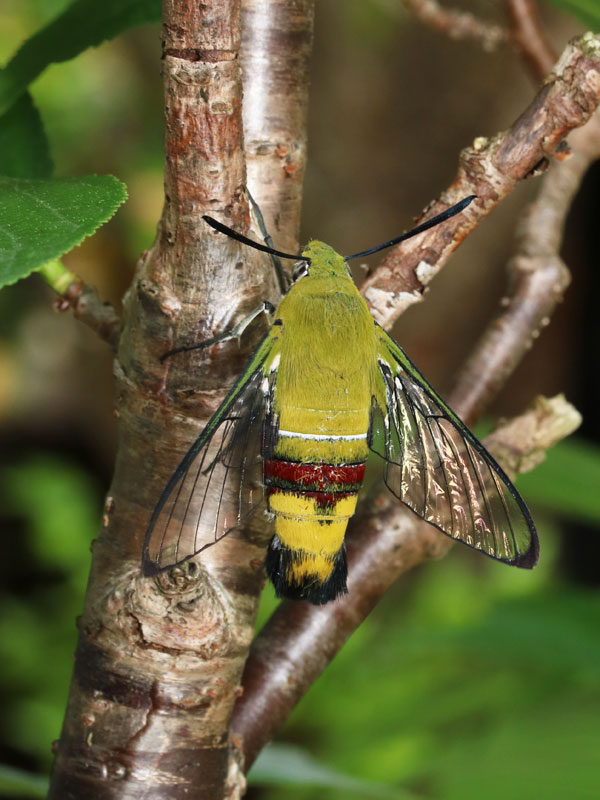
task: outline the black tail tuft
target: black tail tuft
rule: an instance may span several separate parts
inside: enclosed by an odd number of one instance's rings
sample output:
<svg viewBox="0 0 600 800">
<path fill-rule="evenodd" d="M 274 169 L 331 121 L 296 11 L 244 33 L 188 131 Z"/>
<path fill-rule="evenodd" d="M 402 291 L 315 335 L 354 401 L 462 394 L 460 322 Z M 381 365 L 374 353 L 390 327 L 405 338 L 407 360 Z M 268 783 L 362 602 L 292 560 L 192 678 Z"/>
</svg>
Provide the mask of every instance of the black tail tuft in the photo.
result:
<svg viewBox="0 0 600 800">
<path fill-rule="evenodd" d="M 274 536 L 268 548 L 265 564 L 267 574 L 274 586 L 278 597 L 301 600 L 305 600 L 316 605 L 322 605 L 347 593 L 347 563 L 345 543 L 333 558 L 333 569 L 329 577 L 325 582 L 321 583 L 316 575 L 306 577 L 301 584 L 289 582 L 287 578 L 288 567 L 295 562 L 302 561 L 306 558 L 302 551 L 292 550 L 283 545 L 278 536 Z"/>
</svg>

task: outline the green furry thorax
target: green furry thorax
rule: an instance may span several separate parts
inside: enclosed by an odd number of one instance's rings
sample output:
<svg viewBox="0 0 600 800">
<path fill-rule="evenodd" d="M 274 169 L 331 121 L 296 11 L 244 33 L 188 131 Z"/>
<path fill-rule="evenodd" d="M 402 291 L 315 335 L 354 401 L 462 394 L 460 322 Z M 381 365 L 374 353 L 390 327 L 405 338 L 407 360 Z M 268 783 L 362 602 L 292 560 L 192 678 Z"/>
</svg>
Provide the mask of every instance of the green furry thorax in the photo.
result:
<svg viewBox="0 0 600 800">
<path fill-rule="evenodd" d="M 278 403 L 300 408 L 310 408 L 338 410 L 370 408 L 372 394 L 379 394 L 375 387 L 377 376 L 376 338 L 374 321 L 364 301 L 347 271 L 343 258 L 321 242 L 311 242 L 303 253 L 312 259 L 308 274 L 297 281 L 282 300 L 277 311 L 283 330 L 280 352 L 281 358 L 277 383 Z"/>
</svg>

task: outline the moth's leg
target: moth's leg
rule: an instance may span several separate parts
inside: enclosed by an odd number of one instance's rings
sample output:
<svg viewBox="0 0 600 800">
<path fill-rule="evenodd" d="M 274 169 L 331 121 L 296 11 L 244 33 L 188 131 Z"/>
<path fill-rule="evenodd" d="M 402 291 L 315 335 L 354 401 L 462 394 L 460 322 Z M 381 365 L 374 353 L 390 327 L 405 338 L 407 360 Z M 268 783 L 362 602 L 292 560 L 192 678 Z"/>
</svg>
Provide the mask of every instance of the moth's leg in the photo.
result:
<svg viewBox="0 0 600 800">
<path fill-rule="evenodd" d="M 196 349 L 202 349 L 213 345 L 217 343 L 235 339 L 239 340 L 246 329 L 260 314 L 265 313 L 269 319 L 275 311 L 275 307 L 268 301 L 263 301 L 263 303 L 240 321 L 231 329 L 219 335 L 195 344 L 186 345 L 175 348 L 163 354 L 160 358 L 161 362 L 175 354 Z"/>
<path fill-rule="evenodd" d="M 256 221 L 264 240 L 265 244 L 272 249 L 276 249 L 272 238 L 266 229 L 266 225 L 260 208 L 252 196 L 247 187 L 247 192 Z M 278 282 L 279 288 L 282 295 L 286 294 L 291 284 L 290 280 L 282 265 L 280 258 L 275 254 L 271 254 L 271 258 L 273 263 Z"/>
</svg>

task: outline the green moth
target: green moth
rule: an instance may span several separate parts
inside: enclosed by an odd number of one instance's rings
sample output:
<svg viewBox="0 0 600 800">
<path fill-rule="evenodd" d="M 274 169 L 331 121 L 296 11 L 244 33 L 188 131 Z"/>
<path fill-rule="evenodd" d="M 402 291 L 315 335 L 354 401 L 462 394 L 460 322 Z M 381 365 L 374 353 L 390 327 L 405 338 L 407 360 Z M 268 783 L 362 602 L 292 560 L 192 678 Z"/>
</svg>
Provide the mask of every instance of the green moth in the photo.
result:
<svg viewBox="0 0 600 800">
<path fill-rule="evenodd" d="M 242 236 L 209 217 L 203 218 L 215 229 L 260 250 L 297 261 L 296 279 L 275 312 L 275 320 L 231 390 L 171 477 L 154 510 L 145 538 L 141 568 L 149 576 L 188 560 L 220 540 L 261 509 L 273 520 L 274 532 L 266 557 L 266 570 L 279 596 L 324 604 L 346 592 L 347 567 L 344 540 L 348 521 L 354 512 L 368 457 L 373 454 L 382 461 L 385 483 L 392 493 L 422 518 L 446 534 L 504 563 L 529 569 L 537 563 L 539 549 L 536 530 L 527 506 L 501 467 L 425 379 L 396 342 L 374 320 L 352 279 L 346 261 L 390 246 L 438 224 L 463 210 L 473 199 L 473 195 L 406 234 L 369 250 L 345 258 L 320 241 L 310 241 L 299 256 L 283 253 Z"/>
</svg>

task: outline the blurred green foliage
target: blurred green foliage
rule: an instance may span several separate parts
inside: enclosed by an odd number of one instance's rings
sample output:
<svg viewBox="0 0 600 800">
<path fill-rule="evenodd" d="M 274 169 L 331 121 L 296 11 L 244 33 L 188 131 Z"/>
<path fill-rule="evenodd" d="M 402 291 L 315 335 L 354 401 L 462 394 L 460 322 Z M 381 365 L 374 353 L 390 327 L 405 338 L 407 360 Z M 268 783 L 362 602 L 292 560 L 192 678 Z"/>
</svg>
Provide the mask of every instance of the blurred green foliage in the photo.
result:
<svg viewBox="0 0 600 800">
<path fill-rule="evenodd" d="M 547 510 L 557 511 L 551 483 L 546 497 L 540 487 L 534 510 L 542 543 L 542 564 L 533 572 L 511 570 L 457 545 L 448 558 L 424 566 L 392 589 L 296 709 L 282 736 L 334 770 L 332 774 L 300 759 L 299 778 L 290 766 L 285 790 L 300 798 L 326 797 L 340 800 L 351 791 L 377 797 L 367 784 L 345 785 L 350 776 L 374 784 L 403 787 L 400 796 L 456 798 L 594 798 L 597 786 L 600 638 L 600 593 L 566 585 L 557 575 L 557 532 Z M 21 555 L 40 580 L 23 595 L 20 590 L 0 593 L 0 662 L 2 666 L 3 745 L 22 752 L 43 771 L 51 762 L 50 742 L 59 735 L 76 637 L 74 621 L 81 607 L 90 554 L 89 545 L 97 530 L 101 503 L 99 488 L 75 466 L 61 459 L 32 455 L 1 471 L 2 513 L 19 522 Z M 571 442 L 554 447 L 548 459 L 554 472 L 565 462 L 574 481 L 585 487 L 590 456 L 600 465 L 600 452 L 587 447 L 580 463 L 574 455 L 580 446 Z M 262 785 L 282 781 L 268 761 L 249 779 Z M 265 621 L 276 603 L 271 588 L 265 588 L 258 625 Z M 281 772 L 290 754 L 282 753 L 273 762 Z M 265 797 L 280 798 L 279 789 L 272 789 Z M 306 769 L 306 788 L 301 787 L 303 762 Z"/>
<path fill-rule="evenodd" d="M 600 451 L 576 439 L 557 445 L 544 464 L 518 481 L 539 525 L 543 560 L 533 573 L 512 570 L 457 546 L 445 560 L 423 566 L 394 587 L 296 709 L 281 737 L 303 750 L 276 750 L 262 757 L 249 779 L 257 785 L 285 787 L 286 797 L 342 799 L 350 792 L 373 796 L 417 797 L 443 800 L 500 799 L 590 800 L 598 796 L 600 600 L 597 590 L 569 584 L 561 574 L 559 529 L 574 520 L 588 524 L 589 536 L 597 536 L 600 522 Z M 42 73 L 0 125 L 0 153 L 6 172 L 33 177 L 51 173 L 51 152 L 59 175 L 93 170 L 114 172 L 129 185 L 132 200 L 124 210 L 123 247 L 132 259 L 150 242 L 160 203 L 161 136 L 158 34 L 154 50 L 137 49 L 134 57 L 121 39 L 42 72 L 47 63 L 61 61 L 135 23 L 157 17 L 157 0 L 103 3 L 62 0 L 4 0 L 0 45 L 8 62 L 17 44 L 51 22 L 47 30 L 28 44 L 4 76 L 4 99 L 28 87 L 31 76 Z M 102 490 L 89 467 L 41 449 L 0 461 L 0 513 L 5 540 L 0 593 L 0 748 L 17 763 L 46 774 L 51 762 L 50 742 L 59 735 L 76 639 L 75 620 L 81 609 L 90 558 L 89 548 L 100 522 Z M 374 50 L 387 53 L 394 47 L 394 31 L 387 18 L 393 2 L 349 2 L 341 25 L 372 41 Z M 0 795 L 43 797 L 44 782 L 6 768 L 0 772 Z M 598 29 L 599 0 L 554 0 L 555 4 Z M 259 626 L 277 603 L 268 587 L 260 603 Z M 144 80 L 150 63 L 157 72 L 153 89 Z M 260 797 L 280 799 L 282 789 L 265 789 Z M 7 142 L 20 146 L 13 161 L 6 158 Z M 1 327 L 16 313 L 7 307 Z M 67 8 L 66 17 L 50 22 Z"/>
<path fill-rule="evenodd" d="M 387 594 L 375 613 L 361 627 L 295 710 L 283 737 L 309 748 L 311 753 L 345 773 L 401 787 L 418 797 L 471 800 L 483 797 L 493 800 L 592 798 L 597 796 L 597 753 L 599 742 L 600 685 L 597 674 L 600 661 L 600 597 L 598 592 L 566 586 L 556 577 L 556 533 L 539 505 L 533 510 L 540 527 L 543 560 L 534 573 L 521 572 L 478 558 L 459 545 L 443 561 L 426 565 Z M 290 795 L 301 799 L 323 796 L 308 787 Z M 336 800 L 346 797 L 345 791 L 330 790 L 326 797 Z M 265 795 L 273 800 L 280 796 L 274 789 Z M 559 446 L 553 456 L 560 461 Z"/>
<path fill-rule="evenodd" d="M 91 0 L 73 0 L 62 12 L 26 40 L 0 72 L 0 114 L 8 110 L 36 77 L 50 64 L 70 60 L 85 50 L 113 38 L 130 28 L 148 22 L 160 22 L 160 0 L 105 0 L 101 3 Z"/>
<path fill-rule="evenodd" d="M 283 735 L 343 772 L 401 787 L 416 797 L 455 799 L 544 797 L 553 800 L 594 798 L 597 794 L 597 750 L 600 743 L 600 684 L 598 670 L 600 659 L 600 593 L 567 585 L 560 577 L 557 518 L 567 525 L 570 515 L 600 526 L 600 506 L 597 502 L 600 450 L 572 438 L 551 450 L 544 464 L 518 481 L 532 505 L 541 537 L 542 561 L 534 572 L 512 570 L 484 559 L 457 544 L 447 559 L 426 565 L 389 592 L 376 611 L 356 633 L 293 714 Z M 269 588 L 265 590 L 258 624 L 270 615 L 275 601 Z M 314 788 L 295 789 L 292 797 L 317 798 Z M 331 789 L 326 797 L 341 800 L 347 793 Z M 280 795 L 273 789 L 266 795 L 274 800 Z"/>
<path fill-rule="evenodd" d="M 50 743 L 58 736 L 67 695 L 76 637 L 75 621 L 81 609 L 90 561 L 90 544 L 98 528 L 102 501 L 100 486 L 76 465 L 57 457 L 34 453 L 10 465 L 4 465 L 0 471 L 0 502 L 4 536 L 13 538 L 11 549 L 14 560 L 4 565 L 2 587 L 0 591 L 0 661 L 2 665 L 0 691 L 2 709 L 1 724 L 2 745 L 20 752 L 47 770 L 51 761 Z"/>
<path fill-rule="evenodd" d="M 548 508 L 560 514 L 567 514 L 574 519 L 596 525 L 600 519 L 600 464 L 597 447 L 581 439 L 572 438 L 560 444 L 560 458 L 556 458 L 554 450 L 547 459 L 534 470 L 522 476 L 519 482 L 520 488 L 531 501 L 540 500 Z"/>
<path fill-rule="evenodd" d="M 533 573 L 518 572 L 473 556 L 460 546 L 449 558 L 421 569 L 418 581 L 412 579 L 389 595 L 309 693 L 290 721 L 286 735 L 341 771 L 375 781 L 413 786 L 419 795 L 438 797 L 531 797 L 537 790 L 546 798 L 565 798 L 565 776 L 569 776 L 572 798 L 593 797 L 596 777 L 597 715 L 600 704 L 597 669 L 600 662 L 599 593 L 566 587 L 555 578 L 552 527 L 544 523 L 543 505 L 556 508 L 552 483 L 545 496 L 540 482 L 537 516 L 542 522 L 543 564 Z M 29 456 L 1 471 L 3 515 L 20 522 L 22 555 L 36 574 L 46 576 L 23 597 L 20 592 L 0 594 L 0 641 L 4 743 L 29 755 L 41 768 L 49 767 L 49 743 L 59 734 L 75 642 L 74 620 L 80 608 L 89 562 L 89 544 L 97 529 L 100 512 L 100 489 L 73 464 L 46 456 Z M 566 463 L 573 484 L 587 491 L 588 467 L 600 465 L 599 451 L 571 442 L 557 446 L 550 454 L 547 467 L 556 475 Z M 267 588 L 260 612 L 263 621 L 276 601 Z M 347 796 L 347 785 L 328 792 L 332 798 Z M 315 789 L 294 790 L 300 796 L 313 797 Z M 314 779 L 307 769 L 306 782 L 311 785 Z M 263 783 L 270 777 L 263 771 L 259 776 Z"/>
</svg>

